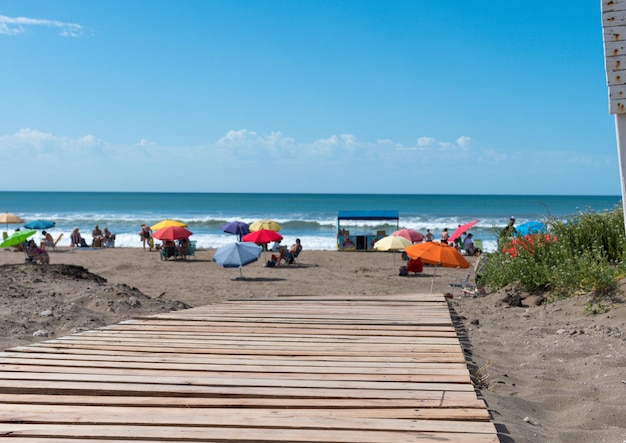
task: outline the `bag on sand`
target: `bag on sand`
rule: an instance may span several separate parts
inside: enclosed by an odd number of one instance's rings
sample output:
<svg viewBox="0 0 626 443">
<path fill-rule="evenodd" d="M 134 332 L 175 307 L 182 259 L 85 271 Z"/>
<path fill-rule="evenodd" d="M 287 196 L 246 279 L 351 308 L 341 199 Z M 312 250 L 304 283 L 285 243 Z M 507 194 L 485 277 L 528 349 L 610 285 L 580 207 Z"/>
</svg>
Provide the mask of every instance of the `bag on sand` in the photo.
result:
<svg viewBox="0 0 626 443">
<path fill-rule="evenodd" d="M 399 276 L 408 276 L 407 266 L 401 266 L 399 269 Z"/>
</svg>

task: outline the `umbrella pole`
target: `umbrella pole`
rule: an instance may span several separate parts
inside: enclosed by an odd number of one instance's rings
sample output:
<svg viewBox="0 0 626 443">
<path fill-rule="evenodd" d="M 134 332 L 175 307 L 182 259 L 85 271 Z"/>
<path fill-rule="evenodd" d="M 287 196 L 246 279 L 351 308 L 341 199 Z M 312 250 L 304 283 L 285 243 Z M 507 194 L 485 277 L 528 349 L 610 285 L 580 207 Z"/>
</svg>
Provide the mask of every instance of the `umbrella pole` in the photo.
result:
<svg viewBox="0 0 626 443">
<path fill-rule="evenodd" d="M 435 265 L 433 274 L 431 278 L 431 286 L 430 293 L 433 293 L 434 287 L 434 280 L 436 273 L 437 265 Z"/>
</svg>

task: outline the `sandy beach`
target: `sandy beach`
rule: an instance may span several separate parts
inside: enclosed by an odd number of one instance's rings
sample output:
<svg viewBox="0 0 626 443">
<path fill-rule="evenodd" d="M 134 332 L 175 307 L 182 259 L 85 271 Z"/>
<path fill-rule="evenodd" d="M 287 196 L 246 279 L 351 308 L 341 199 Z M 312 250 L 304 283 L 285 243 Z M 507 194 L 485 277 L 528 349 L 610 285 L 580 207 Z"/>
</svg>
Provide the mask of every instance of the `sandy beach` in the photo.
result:
<svg viewBox="0 0 626 443">
<path fill-rule="evenodd" d="M 333 294 L 379 294 L 439 292 L 451 294 L 450 305 L 471 370 L 483 381 L 478 392 L 485 400 L 503 441 L 528 442 L 626 442 L 626 361 L 626 313 L 622 296 L 614 298 L 612 310 L 592 316 L 585 313 L 586 298 L 582 296 L 537 307 L 530 296 L 527 300 L 530 306 L 510 306 L 500 301 L 509 294 L 505 291 L 478 297 L 467 297 L 448 285 L 472 270 L 425 267 L 423 275 L 398 276 L 398 269 L 403 263 L 397 253 L 367 253 L 306 250 L 306 244 L 298 265 L 269 268 L 263 266 L 264 258 L 243 268 L 244 279 L 239 279 L 239 269 L 221 269 L 211 259 L 215 250 L 198 250 L 195 259 L 184 261 L 160 261 L 158 253 L 135 248 L 87 250 L 61 248 L 50 253 L 52 266 L 24 265 L 24 254 L 0 249 L 2 315 L 0 319 L 0 337 L 2 349 L 67 335 L 75 331 L 98 328 L 140 315 L 211 304 L 237 296 L 263 296 Z"/>
</svg>

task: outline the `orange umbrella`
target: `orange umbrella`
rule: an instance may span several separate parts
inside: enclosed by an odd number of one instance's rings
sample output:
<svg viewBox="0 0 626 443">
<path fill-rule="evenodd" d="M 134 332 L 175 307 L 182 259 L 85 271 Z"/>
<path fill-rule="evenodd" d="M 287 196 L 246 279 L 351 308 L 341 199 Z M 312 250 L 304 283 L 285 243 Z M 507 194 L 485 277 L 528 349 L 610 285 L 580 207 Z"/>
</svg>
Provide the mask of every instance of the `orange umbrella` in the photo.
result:
<svg viewBox="0 0 626 443">
<path fill-rule="evenodd" d="M 468 268 L 469 264 L 465 258 L 460 254 L 458 250 L 453 247 L 437 242 L 425 242 L 407 246 L 404 250 L 407 256 L 413 259 L 421 258 L 423 262 L 435 265 L 440 265 L 445 267 L 460 268 Z"/>
</svg>

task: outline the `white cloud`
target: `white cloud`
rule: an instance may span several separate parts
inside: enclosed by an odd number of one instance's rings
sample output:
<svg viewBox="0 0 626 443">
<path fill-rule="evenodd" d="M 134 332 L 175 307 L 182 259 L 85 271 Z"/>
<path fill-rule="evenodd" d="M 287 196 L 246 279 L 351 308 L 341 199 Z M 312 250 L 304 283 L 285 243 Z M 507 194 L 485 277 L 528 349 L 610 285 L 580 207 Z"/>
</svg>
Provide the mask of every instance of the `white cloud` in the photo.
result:
<svg viewBox="0 0 626 443">
<path fill-rule="evenodd" d="M 11 17 L 0 15 L 0 34 L 7 35 L 18 35 L 26 32 L 27 28 L 32 27 L 45 27 L 58 29 L 59 35 L 66 37 L 77 37 L 83 34 L 83 27 L 78 24 L 53 20 L 39 19 L 23 17 Z"/>
<path fill-rule="evenodd" d="M 517 179 L 537 178 L 538 183 L 545 177 L 561 174 L 559 180 L 567 182 L 567 178 L 572 177 L 572 186 L 578 186 L 580 175 L 605 177 L 607 169 L 615 169 L 614 157 L 590 153 L 575 155 L 565 150 L 517 151 L 472 147 L 472 153 L 461 147 L 468 144 L 470 137 L 461 137 L 454 143 L 441 142 L 429 137 L 420 137 L 414 145 L 403 145 L 387 138 L 364 143 L 351 134 L 337 134 L 304 143 L 278 132 L 262 134 L 246 129 L 228 131 L 223 137 L 200 145 L 168 146 L 147 138 L 124 144 L 114 144 L 93 135 L 71 137 L 25 128 L 12 134 L 0 135 L 0 157 L 8 164 L 19 165 L 4 172 L 5 183 L 18 183 L 31 189 L 72 190 L 136 189 L 138 183 L 142 191 L 176 190 L 218 192 L 236 176 L 239 191 L 277 192 L 275 171 L 297 171 L 302 192 L 322 192 L 340 189 L 346 192 L 363 192 L 374 189 L 378 192 L 393 192 L 398 190 L 397 184 L 406 177 L 405 171 L 420 170 L 425 184 L 428 174 L 440 174 L 442 169 L 432 165 L 461 164 L 468 160 L 474 177 L 488 177 L 475 192 L 493 192 L 494 183 L 514 170 Z M 173 182 L 162 178 L 171 176 L 173 167 L 184 168 L 200 172 L 202 180 Z M 425 187 L 422 192 L 448 192 L 442 189 Z M 24 184 L 23 179 L 26 168 L 31 178 Z M 376 171 L 375 179 L 363 171 Z M 50 173 L 58 170 L 68 171 L 62 174 Z M 554 168 L 562 164 L 562 171 Z"/>
<path fill-rule="evenodd" d="M 464 136 L 460 136 L 456 141 L 457 145 L 462 149 L 468 149 L 470 145 L 471 139 L 470 137 Z"/>
<path fill-rule="evenodd" d="M 427 146 L 431 146 L 435 144 L 436 142 L 437 141 L 433 138 L 429 137 L 419 137 L 417 140 L 417 145 L 420 146 L 424 147 Z"/>
</svg>

